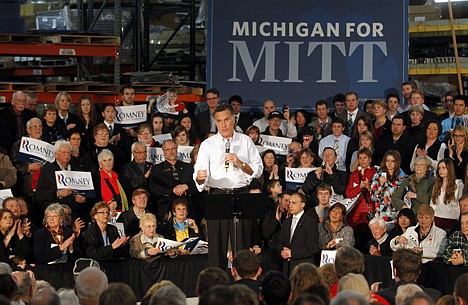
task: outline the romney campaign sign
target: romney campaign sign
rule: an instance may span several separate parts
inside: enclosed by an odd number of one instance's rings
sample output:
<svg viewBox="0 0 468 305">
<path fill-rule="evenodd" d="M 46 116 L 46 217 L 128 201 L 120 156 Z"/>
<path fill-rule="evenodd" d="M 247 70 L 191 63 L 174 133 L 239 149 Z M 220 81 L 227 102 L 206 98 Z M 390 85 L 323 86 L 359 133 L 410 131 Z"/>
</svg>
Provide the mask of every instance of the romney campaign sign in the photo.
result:
<svg viewBox="0 0 468 305">
<path fill-rule="evenodd" d="M 208 12 L 207 86 L 220 89 L 222 96 L 226 98 L 235 94 L 243 96 L 249 106 L 258 105 L 268 98 L 275 100 L 279 104 L 288 104 L 293 107 L 313 106 L 316 100 L 330 97 L 337 93 L 357 92 L 360 97 L 379 98 L 392 91 L 399 90 L 401 83 L 407 78 L 408 62 L 408 0 L 394 0 L 381 1 L 369 0 L 354 1 L 342 0 L 294 0 L 290 1 L 270 0 L 210 0 Z"/>
</svg>

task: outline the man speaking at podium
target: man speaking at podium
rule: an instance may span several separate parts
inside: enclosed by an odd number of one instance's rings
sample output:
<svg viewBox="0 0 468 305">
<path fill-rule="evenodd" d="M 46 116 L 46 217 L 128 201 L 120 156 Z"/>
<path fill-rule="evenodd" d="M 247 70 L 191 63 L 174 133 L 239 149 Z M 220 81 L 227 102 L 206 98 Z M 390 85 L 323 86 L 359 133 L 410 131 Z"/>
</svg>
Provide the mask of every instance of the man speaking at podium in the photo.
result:
<svg viewBox="0 0 468 305">
<path fill-rule="evenodd" d="M 252 140 L 247 136 L 235 131 L 235 121 L 233 111 L 230 105 L 221 104 L 212 112 L 217 127 L 218 133 L 202 142 L 194 169 L 194 179 L 197 187 L 200 192 L 209 187 L 209 194 L 229 194 L 248 193 L 247 188 L 252 180 L 259 177 L 263 171 L 263 166 L 261 158 Z M 227 268 L 227 254 L 229 237 L 233 232 L 232 222 L 227 220 L 208 220 L 208 240 L 209 244 L 208 265 L 217 266 L 223 269 Z M 240 221 L 240 232 L 237 236 L 237 250 L 250 248 L 250 226 L 244 226 L 247 222 Z"/>
</svg>

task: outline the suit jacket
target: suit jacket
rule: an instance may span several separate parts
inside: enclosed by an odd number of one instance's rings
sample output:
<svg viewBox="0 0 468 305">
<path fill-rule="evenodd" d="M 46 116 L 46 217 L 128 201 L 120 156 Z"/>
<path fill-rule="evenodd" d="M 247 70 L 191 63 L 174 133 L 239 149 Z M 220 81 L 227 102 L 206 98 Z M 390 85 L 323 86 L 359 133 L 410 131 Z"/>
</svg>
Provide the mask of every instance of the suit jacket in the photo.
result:
<svg viewBox="0 0 468 305">
<path fill-rule="evenodd" d="M 17 126 L 16 121 L 16 116 L 13 110 L 13 106 L 10 105 L 9 107 L 5 108 L 0 111 L 0 115 L 2 123 L 0 124 L 2 128 L 0 139 L 0 146 L 7 151 L 11 151 L 10 150 L 14 142 L 18 141 L 22 137 L 17 137 L 16 134 L 19 126 Z M 26 133 L 26 123 L 32 118 L 36 116 L 35 112 L 25 108 L 21 114 L 22 118 L 24 133 Z"/>
<path fill-rule="evenodd" d="M 349 114 L 348 116 L 348 111 L 346 108 L 346 110 L 339 114 L 338 117 L 342 118 L 345 122 L 345 132 L 344 132 L 347 136 L 352 137 L 353 132 L 355 128 L 356 122 L 357 119 L 361 116 L 368 116 L 368 114 L 364 111 L 360 109 L 357 110 L 357 113 L 354 119 L 353 125 L 350 127 L 352 128 L 348 128 L 348 122 Z"/>
<path fill-rule="evenodd" d="M 208 133 L 210 132 L 211 128 L 211 114 L 208 109 L 204 111 L 199 113 L 195 116 L 195 120 L 197 128 L 198 136 L 201 142 L 202 141 L 203 141 Z"/>
<path fill-rule="evenodd" d="M 245 132 L 249 126 L 250 126 L 253 124 L 253 120 L 249 113 L 241 112 L 240 111 L 237 123 L 237 127 L 238 125 L 242 130 L 245 134 Z"/>
<path fill-rule="evenodd" d="M 144 176 L 146 173 L 153 165 L 149 162 L 145 162 L 143 172 L 139 165 L 135 161 L 131 161 L 123 166 L 121 171 L 122 175 L 120 176 L 122 185 L 125 189 L 127 194 L 131 195 L 135 189 L 139 188 L 143 188 L 149 191 L 149 182 L 148 184 L 149 179 L 146 179 Z"/>
<path fill-rule="evenodd" d="M 159 204 L 168 202 L 172 203 L 172 200 L 178 197 L 172 191 L 175 186 L 182 184 L 187 184 L 189 188 L 187 191 L 187 196 L 198 192 L 193 179 L 193 166 L 187 163 L 177 160 L 175 164 L 178 174 L 178 180 L 174 179 L 172 172 L 172 166 L 167 161 L 154 165 L 151 174 L 149 184 L 151 194 L 155 196 Z"/>
<path fill-rule="evenodd" d="M 73 214 L 73 220 L 77 217 L 83 217 L 88 218 L 86 214 L 88 208 L 90 203 L 89 202 L 81 203 L 77 203 L 73 194 L 67 197 L 61 198 L 57 198 L 57 189 L 55 175 L 55 171 L 62 171 L 56 160 L 55 162 L 45 165 L 41 170 L 39 176 L 37 185 L 36 194 L 38 201 L 44 209 L 49 205 L 53 203 L 57 203 L 65 204 L 69 205 L 72 210 Z M 72 166 L 72 172 L 74 169 Z"/>
<path fill-rule="evenodd" d="M 92 222 L 84 233 L 83 238 L 83 247 L 85 251 L 87 257 L 97 260 L 114 258 L 127 257 L 128 255 L 128 249 L 127 245 L 124 245 L 115 249 L 112 248 L 112 244 L 115 240 L 119 238 L 119 234 L 117 228 L 114 226 L 109 224 L 106 229 L 107 237 L 109 241 L 109 245 L 104 246 L 104 241 L 99 227 L 96 222 Z"/>
<path fill-rule="evenodd" d="M 398 281 L 395 285 L 378 291 L 377 294 L 381 296 L 391 304 L 389 305 L 395 305 L 395 300 L 398 287 L 406 284 L 413 283 L 411 282 Z M 436 302 L 439 298 L 441 295 L 440 291 L 437 290 L 432 288 L 427 288 L 421 285 L 417 285 Z M 417 284 L 415 281 L 413 284 Z"/>
<path fill-rule="evenodd" d="M 56 243 L 51 234 L 46 228 L 43 228 L 33 233 L 34 245 L 34 256 L 37 264 L 46 264 L 55 260 L 62 258 L 64 254 L 60 250 L 59 246 L 51 246 L 56 244 Z M 84 256 L 83 252 L 80 248 L 77 237 L 73 243 L 73 253 L 68 253 L 68 261 L 73 261 Z M 63 231 L 65 240 L 69 238 L 73 233 L 72 229 L 64 226 Z"/>
<path fill-rule="evenodd" d="M 304 213 L 297 223 L 293 236 L 290 238 L 292 220 L 292 216 L 286 219 L 283 223 L 277 248 L 278 252 L 282 251 L 283 247 L 288 247 L 291 251 L 291 260 L 283 260 L 283 273 L 289 275 L 296 265 L 304 262 L 315 263 L 315 255 L 320 251 L 319 242 L 319 237 L 317 224 L 313 218 L 308 216 Z"/>
</svg>

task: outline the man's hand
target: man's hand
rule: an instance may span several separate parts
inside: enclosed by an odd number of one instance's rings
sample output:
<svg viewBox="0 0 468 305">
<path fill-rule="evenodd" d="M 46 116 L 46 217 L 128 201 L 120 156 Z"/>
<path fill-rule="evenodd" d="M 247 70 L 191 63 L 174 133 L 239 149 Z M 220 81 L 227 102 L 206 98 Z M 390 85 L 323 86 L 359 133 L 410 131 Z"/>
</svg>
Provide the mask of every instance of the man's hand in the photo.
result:
<svg viewBox="0 0 468 305">
<path fill-rule="evenodd" d="M 291 257 L 291 250 L 289 248 L 285 247 L 284 246 L 282 252 L 281 250 L 281 255 L 283 259 L 289 259 L 287 260 L 291 259 L 292 255 Z"/>
<path fill-rule="evenodd" d="M 178 196 L 182 196 L 185 195 L 185 194 L 188 189 L 188 185 L 184 184 L 182 184 L 175 186 L 173 189 L 173 193 Z"/>
<path fill-rule="evenodd" d="M 38 170 L 42 168 L 42 163 L 36 162 L 34 163 L 30 163 L 28 166 L 28 171 L 30 172 Z"/>
<path fill-rule="evenodd" d="M 68 188 L 66 189 L 57 190 L 57 197 L 60 198 L 68 197 L 68 196 L 72 195 L 73 191 L 72 189 Z"/>
<path fill-rule="evenodd" d="M 381 256 L 381 253 L 379 249 L 373 245 L 371 245 L 370 248 L 369 253 L 374 256 Z"/>
<path fill-rule="evenodd" d="M 205 169 L 199 169 L 201 170 L 197 170 L 197 175 L 196 180 L 198 184 L 203 184 L 207 178 L 208 176 L 208 171 Z"/>
</svg>

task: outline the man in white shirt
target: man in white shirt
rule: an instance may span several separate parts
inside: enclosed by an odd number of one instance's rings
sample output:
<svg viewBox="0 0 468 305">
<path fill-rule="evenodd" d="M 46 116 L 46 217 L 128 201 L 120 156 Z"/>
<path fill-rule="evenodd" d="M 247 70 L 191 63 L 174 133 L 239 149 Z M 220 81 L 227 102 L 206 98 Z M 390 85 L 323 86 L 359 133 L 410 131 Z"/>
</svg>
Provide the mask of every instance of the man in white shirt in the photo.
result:
<svg viewBox="0 0 468 305">
<path fill-rule="evenodd" d="M 206 187 L 210 187 L 210 194 L 230 194 L 247 193 L 247 188 L 253 178 L 257 178 L 263 173 L 263 164 L 257 149 L 249 137 L 234 130 L 235 121 L 232 107 L 226 104 L 221 104 L 212 112 L 215 120 L 218 133 L 202 142 L 194 169 L 193 179 L 199 191 L 203 191 Z M 232 221 L 222 220 L 208 220 L 208 238 L 210 242 L 209 265 L 225 268 L 227 264 L 227 251 L 229 232 L 232 227 Z M 242 245 L 237 250 L 248 248 L 251 241 L 238 239 L 236 243 Z M 244 231 L 239 237 L 248 235 L 250 228 L 241 221 L 239 229 Z"/>
<path fill-rule="evenodd" d="M 276 104 L 271 100 L 267 100 L 264 102 L 263 109 L 264 117 L 255 121 L 253 124 L 258 127 L 261 133 L 264 132 L 269 125 L 268 122 L 268 117 L 271 112 L 276 110 Z M 297 135 L 297 130 L 293 123 L 291 122 L 289 109 L 287 106 L 283 111 L 283 115 L 286 120 L 282 120 L 282 124 L 280 125 L 280 129 L 283 135 L 289 138 L 295 138 Z"/>
<path fill-rule="evenodd" d="M 326 147 L 330 147 L 334 149 L 336 153 L 337 157 L 337 168 L 342 171 L 346 171 L 346 164 L 345 166 L 347 148 L 350 137 L 343 134 L 345 128 L 343 120 L 341 118 L 337 118 L 333 120 L 332 127 L 332 134 L 322 139 L 319 144 L 319 149 L 318 153 L 321 158 L 323 157 L 323 152 Z"/>
</svg>

